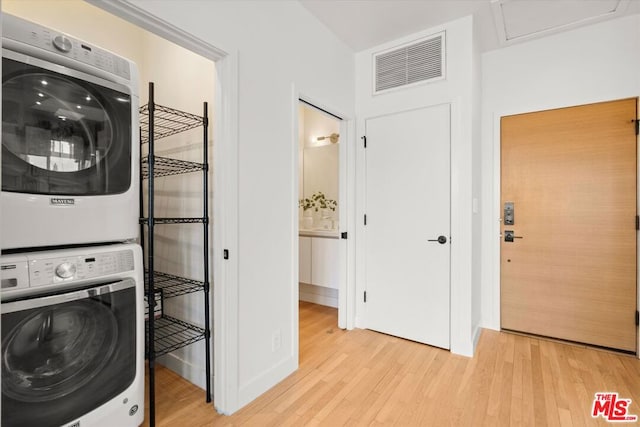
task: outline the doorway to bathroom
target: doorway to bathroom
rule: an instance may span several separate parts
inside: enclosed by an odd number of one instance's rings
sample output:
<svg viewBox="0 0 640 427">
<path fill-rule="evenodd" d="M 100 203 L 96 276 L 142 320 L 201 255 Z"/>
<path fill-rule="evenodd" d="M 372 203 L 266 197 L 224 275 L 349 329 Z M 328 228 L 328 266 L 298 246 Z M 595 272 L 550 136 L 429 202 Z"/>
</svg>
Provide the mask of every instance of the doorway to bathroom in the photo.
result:
<svg viewBox="0 0 640 427">
<path fill-rule="evenodd" d="M 338 314 L 340 309 L 341 259 L 344 226 L 340 222 L 340 211 L 344 208 L 340 194 L 340 155 L 344 137 L 342 118 L 327 111 L 307 101 L 300 99 L 298 105 L 298 249 L 298 285 L 300 306 L 299 317 L 312 316 L 315 312 L 335 313 L 333 325 L 325 325 L 329 329 L 338 327 Z"/>
</svg>

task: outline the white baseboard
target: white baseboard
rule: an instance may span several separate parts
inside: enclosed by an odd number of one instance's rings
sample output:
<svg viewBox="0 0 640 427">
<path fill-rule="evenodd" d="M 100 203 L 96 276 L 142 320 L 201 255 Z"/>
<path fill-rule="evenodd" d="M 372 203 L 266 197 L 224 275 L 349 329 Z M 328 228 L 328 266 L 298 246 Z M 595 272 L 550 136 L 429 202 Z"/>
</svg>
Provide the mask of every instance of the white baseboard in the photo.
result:
<svg viewBox="0 0 640 427">
<path fill-rule="evenodd" d="M 303 301 L 331 307 L 338 308 L 338 290 L 336 289 L 322 287 L 303 283 L 299 283 L 299 300 Z"/>
<path fill-rule="evenodd" d="M 480 337 L 483 328 L 479 326 L 477 326 L 474 331 L 473 337 L 472 340 L 472 346 L 473 355 L 475 355 L 476 350 Z"/>
<path fill-rule="evenodd" d="M 206 389 L 206 373 L 204 367 L 192 364 L 177 356 L 171 353 L 157 358 L 157 362 L 173 371 L 193 384 L 204 390 Z M 213 376 L 211 380 L 213 386 Z"/>
<path fill-rule="evenodd" d="M 249 403 L 274 386 L 295 371 L 298 367 L 297 361 L 292 357 L 288 357 L 271 368 L 240 386 L 238 400 L 238 408 L 242 408 Z"/>
</svg>

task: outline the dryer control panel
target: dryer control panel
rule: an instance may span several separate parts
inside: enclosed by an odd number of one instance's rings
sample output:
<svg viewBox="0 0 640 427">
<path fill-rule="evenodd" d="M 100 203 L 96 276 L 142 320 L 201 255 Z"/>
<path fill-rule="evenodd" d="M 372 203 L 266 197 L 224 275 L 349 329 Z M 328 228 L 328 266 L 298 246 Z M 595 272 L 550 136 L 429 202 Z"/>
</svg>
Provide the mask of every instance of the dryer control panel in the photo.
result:
<svg viewBox="0 0 640 427">
<path fill-rule="evenodd" d="M 51 257 L 32 255 L 2 257 L 0 266 L 1 276 L 1 286 L 3 291 L 32 287 L 39 287 L 102 277 L 134 270 L 134 255 L 131 249 L 117 251 L 90 253 L 86 255 L 76 255 Z"/>
<path fill-rule="evenodd" d="M 3 38 L 9 39 L 65 56 L 124 78 L 130 81 L 131 77 L 129 62 L 125 59 L 103 49 L 90 45 L 65 34 L 52 30 L 14 16 L 3 14 Z"/>
</svg>

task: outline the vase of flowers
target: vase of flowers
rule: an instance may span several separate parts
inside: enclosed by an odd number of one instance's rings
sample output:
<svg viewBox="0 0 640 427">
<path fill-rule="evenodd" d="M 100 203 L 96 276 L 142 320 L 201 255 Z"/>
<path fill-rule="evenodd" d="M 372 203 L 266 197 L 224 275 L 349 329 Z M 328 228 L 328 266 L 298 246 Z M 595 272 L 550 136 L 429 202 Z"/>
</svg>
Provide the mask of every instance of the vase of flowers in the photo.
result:
<svg viewBox="0 0 640 427">
<path fill-rule="evenodd" d="M 337 207 L 337 202 L 332 199 L 327 199 L 323 192 L 317 191 L 309 198 L 299 199 L 299 205 L 303 210 L 303 228 L 312 228 L 314 224 L 323 221 L 331 220 L 333 214 Z"/>
<path fill-rule="evenodd" d="M 313 227 L 313 214 L 315 205 L 313 200 L 309 198 L 299 199 L 299 207 L 302 208 L 303 212 L 302 224 L 302 228 L 309 229 Z"/>
<path fill-rule="evenodd" d="M 332 199 L 327 199 L 322 192 L 315 192 L 312 196 L 315 206 L 316 211 L 320 211 L 323 217 L 331 214 L 331 212 L 335 212 L 337 206 L 337 202 Z"/>
</svg>

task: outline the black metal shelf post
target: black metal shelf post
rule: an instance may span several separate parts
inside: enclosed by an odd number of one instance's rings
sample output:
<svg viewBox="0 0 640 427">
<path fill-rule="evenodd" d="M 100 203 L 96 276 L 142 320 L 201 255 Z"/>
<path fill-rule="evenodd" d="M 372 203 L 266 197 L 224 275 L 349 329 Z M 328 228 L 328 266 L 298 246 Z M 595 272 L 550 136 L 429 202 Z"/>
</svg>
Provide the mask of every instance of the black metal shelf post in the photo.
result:
<svg viewBox="0 0 640 427">
<path fill-rule="evenodd" d="M 155 316 L 155 296 L 154 279 L 153 274 L 149 274 L 147 278 L 147 292 L 148 316 L 147 345 L 148 361 L 149 383 L 149 410 L 150 426 L 155 427 Z M 147 234 L 147 244 L 145 250 L 147 257 L 147 267 L 149 271 L 153 271 L 154 261 L 154 183 L 153 175 L 154 171 L 154 134 L 150 131 L 148 141 L 148 173 L 150 178 L 148 180 L 148 220 L 146 223 L 148 227 Z M 149 83 L 149 101 L 147 105 L 148 109 L 148 125 L 150 129 L 154 129 L 154 87 L 153 83 Z M 141 192 L 140 197 L 144 197 Z"/>
<path fill-rule="evenodd" d="M 209 170 L 208 163 L 208 128 L 209 124 L 208 113 L 208 103 L 204 101 L 203 106 L 203 243 L 204 259 L 203 268 L 204 290 L 204 319 L 206 327 L 204 332 L 205 336 L 205 357 L 206 363 L 205 367 L 206 387 L 206 399 L 207 403 L 211 402 L 211 365 L 210 367 L 211 354 L 210 337 L 211 339 L 210 322 L 210 305 L 209 301 L 210 295 L 209 266 L 209 215 L 208 202 L 209 198 L 208 183 Z"/>
<path fill-rule="evenodd" d="M 155 427 L 155 362 L 156 358 L 201 340 L 205 342 L 206 402 L 211 402 L 211 355 L 209 258 L 208 175 L 208 102 L 203 102 L 203 117 L 155 104 L 154 99 L 154 84 L 149 82 L 149 102 L 140 108 L 140 138 L 141 146 L 148 142 L 148 155 L 141 158 L 140 171 L 141 182 L 146 178 L 148 185 L 148 200 L 147 217 L 140 217 L 141 231 L 141 241 L 145 238 L 144 228 L 146 224 L 146 242 L 145 253 L 147 264 L 145 275 L 146 294 L 149 307 L 149 315 L 146 324 L 146 353 L 149 369 L 149 426 Z M 154 267 L 154 230 L 157 225 L 166 224 L 203 223 L 203 282 L 156 271 Z M 154 210 L 154 178 L 188 173 L 201 171 L 203 175 L 203 217 L 173 218 L 156 218 Z M 162 157 L 154 155 L 156 140 L 195 128 L 203 127 L 203 163 L 198 163 Z M 156 320 L 154 310 L 156 293 L 160 293 L 162 300 L 201 291 L 203 292 L 204 306 L 204 328 L 196 326 L 182 320 L 162 314 Z M 140 200 L 141 215 L 144 204 L 141 183 Z"/>
</svg>

